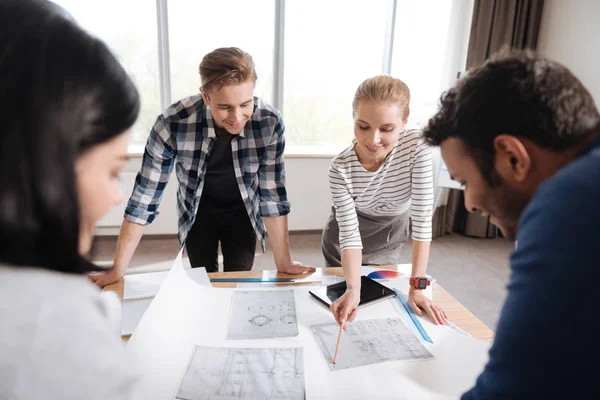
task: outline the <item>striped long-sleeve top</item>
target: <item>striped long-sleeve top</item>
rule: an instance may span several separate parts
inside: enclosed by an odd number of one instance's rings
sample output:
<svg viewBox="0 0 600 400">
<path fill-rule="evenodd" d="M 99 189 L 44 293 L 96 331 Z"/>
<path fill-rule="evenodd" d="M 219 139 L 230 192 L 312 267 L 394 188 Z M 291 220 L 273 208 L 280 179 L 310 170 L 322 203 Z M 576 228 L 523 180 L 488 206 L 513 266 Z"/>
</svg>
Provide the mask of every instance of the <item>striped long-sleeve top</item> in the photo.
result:
<svg viewBox="0 0 600 400">
<path fill-rule="evenodd" d="M 412 239 L 420 241 L 431 241 L 434 195 L 431 150 L 422 138 L 420 130 L 407 130 L 401 134 L 395 147 L 376 172 L 370 172 L 363 168 L 358 158 L 353 144 L 333 159 L 329 172 L 329 182 L 339 228 L 340 250 L 353 248 L 362 250 L 362 244 L 356 210 L 368 215 L 379 216 L 385 215 L 394 216 L 403 214 L 410 210 L 412 225 Z"/>
</svg>

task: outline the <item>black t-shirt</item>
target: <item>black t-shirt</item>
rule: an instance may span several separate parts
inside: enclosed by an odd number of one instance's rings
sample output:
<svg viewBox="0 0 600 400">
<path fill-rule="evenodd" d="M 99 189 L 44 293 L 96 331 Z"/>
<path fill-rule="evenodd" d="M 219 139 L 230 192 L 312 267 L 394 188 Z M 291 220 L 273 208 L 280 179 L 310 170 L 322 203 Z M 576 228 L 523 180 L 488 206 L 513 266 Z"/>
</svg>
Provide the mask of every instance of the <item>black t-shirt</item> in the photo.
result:
<svg viewBox="0 0 600 400">
<path fill-rule="evenodd" d="M 231 145 L 235 135 L 230 134 L 224 128 L 215 128 L 216 138 L 211 151 L 207 158 L 207 165 L 201 199 L 201 204 L 209 205 L 217 209 L 230 209 L 244 206 L 234 169 Z"/>
</svg>

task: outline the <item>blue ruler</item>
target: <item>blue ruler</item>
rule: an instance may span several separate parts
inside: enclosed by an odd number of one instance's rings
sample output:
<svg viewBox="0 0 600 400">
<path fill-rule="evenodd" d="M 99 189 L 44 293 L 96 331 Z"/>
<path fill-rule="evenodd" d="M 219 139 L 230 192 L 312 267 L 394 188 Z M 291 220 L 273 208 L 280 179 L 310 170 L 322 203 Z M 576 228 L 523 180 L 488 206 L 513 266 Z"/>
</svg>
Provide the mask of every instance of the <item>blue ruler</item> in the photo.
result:
<svg viewBox="0 0 600 400">
<path fill-rule="evenodd" d="M 210 278 L 210 282 L 294 282 L 297 280 L 294 278 Z"/>
<path fill-rule="evenodd" d="M 401 303 L 423 338 L 426 341 L 433 344 L 433 342 L 418 319 L 418 318 L 408 303 L 403 293 L 398 289 L 394 288 L 396 295 L 397 301 Z M 398 303 L 392 299 L 394 306 Z"/>
</svg>

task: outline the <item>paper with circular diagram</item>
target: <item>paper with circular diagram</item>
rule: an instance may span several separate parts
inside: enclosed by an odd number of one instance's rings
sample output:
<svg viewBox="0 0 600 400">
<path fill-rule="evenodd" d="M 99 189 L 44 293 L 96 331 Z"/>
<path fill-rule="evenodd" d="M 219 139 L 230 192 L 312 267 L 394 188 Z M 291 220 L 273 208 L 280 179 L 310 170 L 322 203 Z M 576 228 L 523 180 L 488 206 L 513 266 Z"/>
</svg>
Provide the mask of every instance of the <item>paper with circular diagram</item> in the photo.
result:
<svg viewBox="0 0 600 400">
<path fill-rule="evenodd" d="M 232 301 L 227 334 L 227 340 L 261 339 L 289 337 L 298 336 L 298 327 L 296 317 L 296 310 L 293 290 L 261 291 L 239 290 L 234 292 Z"/>
<path fill-rule="evenodd" d="M 360 320 L 347 324 L 347 331 L 343 333 L 337 358 L 336 365 L 332 363 L 339 332 L 339 325 L 335 323 L 320 324 L 311 326 L 312 331 L 328 366 L 333 371 L 357 367 L 389 361 L 402 360 L 425 360 L 430 359 L 434 357 L 406 326 L 401 318 L 387 318 L 383 319 Z"/>
</svg>

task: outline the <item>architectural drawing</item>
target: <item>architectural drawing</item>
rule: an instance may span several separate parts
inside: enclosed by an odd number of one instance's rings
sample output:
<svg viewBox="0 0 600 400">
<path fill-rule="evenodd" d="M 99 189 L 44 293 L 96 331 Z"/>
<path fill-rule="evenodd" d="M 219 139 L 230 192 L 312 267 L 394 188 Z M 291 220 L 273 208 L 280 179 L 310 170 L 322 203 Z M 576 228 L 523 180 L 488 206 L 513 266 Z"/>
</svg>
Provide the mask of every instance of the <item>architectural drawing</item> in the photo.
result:
<svg viewBox="0 0 600 400">
<path fill-rule="evenodd" d="M 304 369 L 302 348 L 226 348 L 195 346 L 193 355 L 178 391 L 176 399 L 181 400 L 228 399 L 295 400 L 304 400 L 305 396 Z"/>
<path fill-rule="evenodd" d="M 339 331 L 339 325 L 335 323 L 312 325 L 311 329 L 322 353 L 331 371 L 356 367 L 388 361 L 399 360 L 424 360 L 434 358 L 431 354 L 407 327 L 400 318 L 388 318 L 384 319 L 360 320 L 347 324 L 347 331 L 342 336 L 339 353 L 335 364 L 332 363 Z"/>
<path fill-rule="evenodd" d="M 288 337 L 298 336 L 298 327 L 296 317 L 296 311 L 293 290 L 289 290 L 243 291 L 236 291 L 233 296 L 230 314 L 227 336 L 228 340 L 258 339 Z"/>
</svg>

